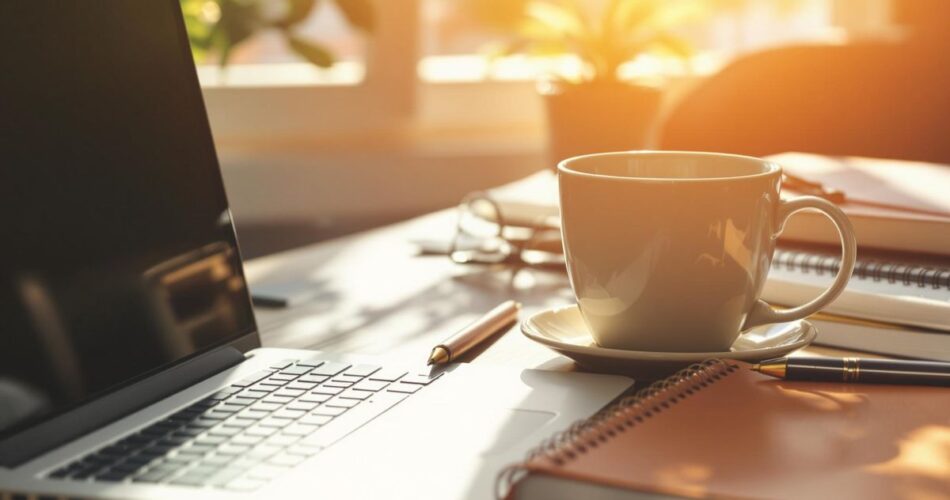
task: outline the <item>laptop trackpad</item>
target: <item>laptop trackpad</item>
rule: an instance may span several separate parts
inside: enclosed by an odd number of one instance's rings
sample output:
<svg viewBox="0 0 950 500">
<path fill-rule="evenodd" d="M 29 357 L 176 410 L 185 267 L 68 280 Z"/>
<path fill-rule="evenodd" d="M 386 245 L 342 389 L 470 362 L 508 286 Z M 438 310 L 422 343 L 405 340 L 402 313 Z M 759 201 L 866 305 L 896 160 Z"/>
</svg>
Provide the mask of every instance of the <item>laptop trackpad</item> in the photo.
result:
<svg viewBox="0 0 950 500">
<path fill-rule="evenodd" d="M 526 446 L 525 439 L 557 416 L 552 412 L 520 409 L 459 407 L 437 404 L 428 404 L 415 407 L 415 411 L 397 412 L 382 422 L 384 426 L 399 430 L 407 439 L 418 444 L 419 438 L 434 439 L 482 457 L 502 453 L 513 448 L 522 449 Z M 536 439 L 527 445 L 535 444 Z"/>
</svg>

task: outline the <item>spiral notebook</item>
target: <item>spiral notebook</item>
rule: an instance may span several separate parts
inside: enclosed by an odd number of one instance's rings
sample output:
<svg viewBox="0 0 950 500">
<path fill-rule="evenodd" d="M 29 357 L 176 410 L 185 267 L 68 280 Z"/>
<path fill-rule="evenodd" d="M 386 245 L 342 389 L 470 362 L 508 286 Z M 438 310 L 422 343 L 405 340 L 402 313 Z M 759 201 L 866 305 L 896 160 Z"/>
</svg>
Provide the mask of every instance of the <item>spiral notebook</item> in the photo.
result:
<svg viewBox="0 0 950 500">
<path fill-rule="evenodd" d="M 613 499 L 682 497 L 701 498 L 821 498 L 856 499 L 945 498 L 950 489 L 950 388 L 796 382 L 771 379 L 738 362 L 711 361 L 680 372 L 580 423 L 537 448 L 525 463 L 507 468 L 500 476 L 500 493 L 512 499 L 553 499 L 564 498 Z"/>
<path fill-rule="evenodd" d="M 950 331 L 950 257 L 899 254 L 859 248 L 857 262 L 846 292 L 826 308 L 827 312 L 839 315 L 942 331 Z M 816 296 L 830 285 L 840 266 L 840 249 L 787 244 L 775 250 L 768 280 L 762 294 L 765 300 L 782 305 L 791 306 L 803 303 Z"/>
</svg>

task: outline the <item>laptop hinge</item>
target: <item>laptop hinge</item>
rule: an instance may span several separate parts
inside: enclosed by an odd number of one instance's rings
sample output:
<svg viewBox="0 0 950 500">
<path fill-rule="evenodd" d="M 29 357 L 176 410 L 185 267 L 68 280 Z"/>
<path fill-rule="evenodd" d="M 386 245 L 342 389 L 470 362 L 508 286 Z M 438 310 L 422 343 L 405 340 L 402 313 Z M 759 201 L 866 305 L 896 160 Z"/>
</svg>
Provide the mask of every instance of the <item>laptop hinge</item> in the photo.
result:
<svg viewBox="0 0 950 500">
<path fill-rule="evenodd" d="M 245 360 L 244 353 L 229 344 L 213 350 L 97 399 L 28 429 L 0 442 L 0 466 L 16 467 L 50 450 L 84 435 L 195 384 Z"/>
</svg>

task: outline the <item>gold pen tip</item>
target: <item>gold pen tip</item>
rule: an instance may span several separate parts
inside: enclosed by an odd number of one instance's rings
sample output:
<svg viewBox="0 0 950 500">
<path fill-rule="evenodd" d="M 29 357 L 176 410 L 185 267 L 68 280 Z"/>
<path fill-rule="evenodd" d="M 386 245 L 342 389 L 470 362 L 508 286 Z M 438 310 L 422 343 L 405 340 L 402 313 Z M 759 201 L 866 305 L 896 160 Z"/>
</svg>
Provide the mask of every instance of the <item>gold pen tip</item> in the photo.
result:
<svg viewBox="0 0 950 500">
<path fill-rule="evenodd" d="M 427 366 L 444 363 L 449 361 L 450 357 L 448 350 L 441 346 L 437 346 L 431 352 L 427 361 Z"/>
<path fill-rule="evenodd" d="M 751 368 L 753 371 L 757 371 L 757 372 L 761 370 L 761 365 L 757 363 L 755 364 L 753 364 Z"/>
</svg>

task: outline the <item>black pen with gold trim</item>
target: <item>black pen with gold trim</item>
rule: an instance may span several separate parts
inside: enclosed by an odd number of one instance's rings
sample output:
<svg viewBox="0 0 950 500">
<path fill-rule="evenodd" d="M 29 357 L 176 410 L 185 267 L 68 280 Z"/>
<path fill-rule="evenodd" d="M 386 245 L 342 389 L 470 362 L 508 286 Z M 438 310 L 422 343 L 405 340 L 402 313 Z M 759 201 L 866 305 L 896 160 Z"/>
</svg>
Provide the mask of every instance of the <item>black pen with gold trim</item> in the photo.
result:
<svg viewBox="0 0 950 500">
<path fill-rule="evenodd" d="M 792 357 L 766 360 L 754 365 L 752 369 L 767 375 L 788 380 L 827 382 L 950 386 L 950 363 L 930 361 L 892 360 L 888 359 L 836 358 Z"/>
</svg>

